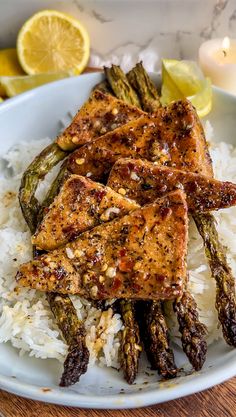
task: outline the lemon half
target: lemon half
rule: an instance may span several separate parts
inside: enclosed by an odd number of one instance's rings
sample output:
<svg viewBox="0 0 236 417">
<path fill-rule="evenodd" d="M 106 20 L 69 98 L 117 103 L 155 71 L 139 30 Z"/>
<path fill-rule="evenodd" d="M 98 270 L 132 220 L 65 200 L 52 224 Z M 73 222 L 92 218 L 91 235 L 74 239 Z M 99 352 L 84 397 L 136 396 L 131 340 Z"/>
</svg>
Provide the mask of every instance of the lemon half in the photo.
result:
<svg viewBox="0 0 236 417">
<path fill-rule="evenodd" d="M 185 98 L 188 98 L 196 108 L 199 117 L 204 117 L 211 111 L 212 105 L 212 89 L 210 80 L 204 77 L 200 69 L 195 62 L 189 61 L 182 61 L 167 59 L 162 60 L 162 89 L 161 102 L 165 105 L 177 100 Z"/>
<path fill-rule="evenodd" d="M 64 13 L 52 10 L 44 10 L 37 13 L 25 22 L 18 35 L 17 42 L 17 51 L 19 60 L 22 67 L 26 73 L 32 75 L 41 73 L 66 71 L 73 70 L 76 74 L 80 74 L 87 64 L 89 57 L 89 47 L 90 43 L 88 33 L 78 20 Z"/>
</svg>

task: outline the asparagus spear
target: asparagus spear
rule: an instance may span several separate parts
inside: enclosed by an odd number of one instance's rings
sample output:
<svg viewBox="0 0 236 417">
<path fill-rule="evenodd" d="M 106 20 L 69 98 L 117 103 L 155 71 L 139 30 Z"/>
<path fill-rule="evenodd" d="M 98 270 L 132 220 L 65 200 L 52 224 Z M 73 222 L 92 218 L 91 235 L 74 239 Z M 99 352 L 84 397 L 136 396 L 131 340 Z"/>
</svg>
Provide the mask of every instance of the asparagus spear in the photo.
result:
<svg viewBox="0 0 236 417">
<path fill-rule="evenodd" d="M 139 358 L 142 348 L 140 344 L 139 330 L 137 322 L 135 318 L 135 313 L 133 301 L 121 300 L 119 304 L 120 311 L 124 325 L 124 328 L 121 332 L 121 339 L 120 360 L 123 370 L 126 381 L 130 384 L 134 383 L 138 369 Z"/>
<path fill-rule="evenodd" d="M 106 80 L 99 83 L 94 86 L 93 91 L 95 90 L 99 90 L 106 93 L 112 94 L 112 93 L 111 89 L 107 81 Z"/>
<path fill-rule="evenodd" d="M 38 213 L 37 220 L 38 224 L 41 222 L 44 215 L 45 211 L 50 205 L 53 201 L 56 196 L 59 192 L 60 188 L 62 184 L 66 179 L 69 175 L 69 173 L 67 169 L 67 161 L 65 161 L 61 167 L 61 168 L 58 174 L 51 185 L 51 186 L 46 195 L 41 205 L 40 209 Z"/>
<path fill-rule="evenodd" d="M 157 370 L 160 375 L 165 378 L 172 378 L 176 376 L 177 372 L 177 368 L 175 364 L 173 352 L 169 346 L 168 330 L 162 309 L 161 303 L 156 301 L 151 302 L 139 302 L 138 313 L 139 311 L 139 321 L 145 349 L 149 362 L 151 363 L 152 369 Z"/>
<path fill-rule="evenodd" d="M 120 311 L 124 326 L 121 336 L 120 361 L 122 369 L 123 367 L 124 376 L 128 383 L 132 384 L 134 382 L 138 369 L 139 359 L 141 347 L 140 346 L 140 336 L 138 324 L 136 320 L 134 306 L 131 301 L 124 300 L 117 304 L 119 304 Z M 115 96 L 130 104 L 140 107 L 140 103 L 136 94 L 130 85 L 123 71 L 118 66 L 112 65 L 112 68 L 104 68 L 105 73 L 109 86 L 113 91 Z"/>
<path fill-rule="evenodd" d="M 54 293 L 47 293 L 47 299 L 50 305 L 52 311 L 57 321 L 57 323 L 69 347 L 67 357 L 64 363 L 64 371 L 61 378 L 60 386 L 65 387 L 69 386 L 78 382 L 80 376 L 86 372 L 89 360 L 89 352 L 85 343 L 85 330 L 82 322 L 78 320 L 76 311 L 69 297 L 65 295 Z"/>
<path fill-rule="evenodd" d="M 236 347 L 236 307 L 234 279 L 232 275 L 232 271 L 227 262 L 225 251 L 219 240 L 219 237 L 215 225 L 215 220 L 213 215 L 209 213 L 200 214 L 196 213 L 193 217 L 199 232 L 202 237 L 204 243 L 206 256 L 208 260 L 212 276 L 216 282 L 216 308 L 218 312 L 219 320 L 222 326 L 223 335 L 227 343 L 232 346 Z M 179 322 L 183 323 L 181 317 L 180 318 Z M 181 323 L 179 327 L 183 327 Z"/>
<path fill-rule="evenodd" d="M 109 68 L 104 67 L 104 71 L 111 89 L 113 90 L 115 96 L 120 99 L 129 104 L 139 107 L 141 107 L 141 105 L 138 97 L 135 91 L 131 87 L 127 78 L 123 71 L 117 66 L 113 65 L 111 66 L 113 67 Z"/>
<path fill-rule="evenodd" d="M 69 297 L 60 295 L 47 293 L 47 298 L 63 336 L 69 345 L 68 355 L 64 363 L 64 370 L 60 385 L 67 386 L 78 381 L 81 375 L 86 372 L 89 359 L 89 354 L 85 344 L 85 331 L 82 323 L 78 319 L 73 305 Z M 22 179 L 19 196 L 20 203 L 24 217 L 32 233 L 35 231 L 39 218 L 43 216 L 43 209 L 40 210 L 39 204 L 34 195 L 39 181 L 44 178 L 51 168 L 68 155 L 60 149 L 55 143 L 47 147 L 38 155 L 25 172 Z M 53 183 L 43 203 L 44 208 L 51 203 L 55 196 L 58 192 L 61 184 L 67 173 L 66 168 L 66 164 L 63 164 L 62 168 Z M 37 249 L 33 247 L 33 255 L 38 256 Z"/>
<path fill-rule="evenodd" d="M 232 275 L 232 271 L 227 262 L 225 251 L 225 249 L 220 242 L 219 239 L 215 224 L 215 220 L 212 214 L 208 213 L 196 214 L 193 216 L 199 232 L 202 237 L 204 243 L 206 256 L 208 260 L 212 275 L 216 282 L 216 308 L 218 312 L 219 320 L 222 326 L 223 335 L 227 343 L 232 346 L 236 347 L 236 313 L 235 290 L 235 281 Z"/>
<path fill-rule="evenodd" d="M 175 310 L 180 326 L 180 330 L 182 334 L 182 340 L 183 348 L 189 359 L 191 364 L 199 369 L 204 364 L 206 353 L 206 344 L 205 337 L 206 333 L 205 328 L 198 320 L 197 306 L 192 296 L 188 293 L 184 294 Z M 134 72 L 131 70 L 132 75 L 135 72 L 135 79 L 137 82 L 132 84 L 138 88 L 141 102 L 148 106 L 153 106 L 153 101 L 151 95 L 148 93 L 150 89 L 150 83 L 152 84 L 147 73 L 141 63 L 135 67 Z M 147 311 L 146 315 L 152 317 L 154 306 L 151 304 L 146 306 Z M 150 328 L 150 339 L 155 340 L 155 325 Z M 168 338 L 166 333 L 166 343 L 161 346 L 167 346 L 166 356 L 170 349 L 168 343 Z M 196 356 L 201 348 L 202 352 L 201 358 L 198 354 L 194 361 L 194 352 Z M 191 312 L 191 320 L 187 320 L 188 312 Z M 159 303 L 159 311 L 161 311 L 161 306 Z M 195 330 L 192 331 L 193 324 Z M 158 322 L 156 326 L 161 325 Z M 174 361 L 172 365 L 174 369 Z M 155 319 L 158 319 L 158 314 Z M 181 311 L 179 307 L 181 304 Z M 133 75 L 129 77 L 133 77 Z M 157 91 L 155 95 L 157 95 Z M 150 361 L 150 354 L 149 359 Z"/>
<path fill-rule="evenodd" d="M 55 318 L 64 338 L 68 345 L 68 353 L 64 363 L 64 371 L 61 378 L 60 386 L 68 386 L 79 381 L 80 376 L 86 372 L 89 359 L 89 352 L 85 343 L 85 329 L 82 321 L 79 320 L 77 316 L 76 311 L 68 295 L 62 295 L 55 293 L 47 293 L 47 299 Z M 57 176 L 53 182 L 43 202 L 38 218 L 39 222 L 42 219 L 45 208 L 49 206 L 57 195 L 63 182 L 68 177 L 67 165 L 65 160 Z"/>
<path fill-rule="evenodd" d="M 37 225 L 37 218 L 39 210 L 39 205 L 38 201 L 35 197 L 35 192 L 38 185 L 39 181 L 43 179 L 50 170 L 60 161 L 65 158 L 67 154 L 59 148 L 57 144 L 53 143 L 44 149 L 33 161 L 29 166 L 23 175 L 21 182 L 19 193 L 19 199 L 24 218 L 30 229 L 31 233 L 34 233 Z"/>
<path fill-rule="evenodd" d="M 168 337 L 167 333 L 162 330 L 167 327 L 164 316 L 162 314 L 162 323 L 159 322 L 160 317 L 158 314 L 154 315 L 151 307 L 152 303 L 145 305 L 146 312 L 146 317 L 150 316 L 150 321 L 152 321 L 152 326 L 149 326 L 149 341 L 152 341 L 152 350 L 149 350 L 148 357 L 150 362 L 153 364 L 158 361 L 158 370 L 160 374 L 164 374 L 168 375 L 167 369 L 173 369 L 172 376 L 174 376 L 174 369 L 176 369 L 173 353 L 169 345 Z M 109 83 L 115 93 L 117 97 L 122 99 L 126 102 L 130 102 L 132 96 L 133 98 L 134 91 L 130 85 L 125 75 L 121 69 L 117 66 L 113 65 L 111 69 L 106 69 L 105 72 Z M 159 352 L 155 351 L 155 346 L 157 347 L 158 344 L 158 348 L 162 347 L 162 358 L 165 358 L 165 360 L 160 360 Z M 157 305 L 156 310 L 161 311 L 161 307 L 160 303 L 156 302 Z M 123 366 L 125 370 L 127 364 L 123 360 Z M 141 103 L 139 102 L 135 104 L 139 107 L 141 107 Z M 149 75 L 145 75 L 145 79 L 147 79 Z M 158 337 L 162 337 L 162 340 L 158 340 Z M 136 361 L 138 364 L 138 355 Z M 144 89 L 141 91 L 145 91 L 148 89 Z M 161 331 L 160 325 L 162 325 L 162 329 Z M 151 353 L 153 353 L 153 359 L 151 354 Z M 133 316 L 133 322 L 135 319 Z M 138 340 L 140 337 L 138 334 Z M 133 348 L 133 354 L 135 351 Z M 168 363 L 166 362 L 168 359 Z M 151 84 L 152 82 L 148 83 Z"/>
<path fill-rule="evenodd" d="M 136 90 L 142 105 L 142 109 L 147 112 L 156 112 L 161 105 L 160 102 L 159 95 L 155 86 L 145 70 L 141 62 L 136 64 L 136 65 L 127 75 L 128 80 L 132 87 Z"/>
<path fill-rule="evenodd" d="M 206 332 L 207 334 L 206 327 L 199 321 L 199 317 L 196 303 L 192 296 L 187 289 L 186 289 L 180 298 L 174 301 L 173 307 L 175 312 L 176 312 L 179 324 L 179 329 L 182 335 L 181 339 L 182 343 L 183 349 L 189 360 L 194 369 L 197 371 L 201 369 L 205 361 L 207 350 L 207 345 L 205 340 Z"/>
</svg>

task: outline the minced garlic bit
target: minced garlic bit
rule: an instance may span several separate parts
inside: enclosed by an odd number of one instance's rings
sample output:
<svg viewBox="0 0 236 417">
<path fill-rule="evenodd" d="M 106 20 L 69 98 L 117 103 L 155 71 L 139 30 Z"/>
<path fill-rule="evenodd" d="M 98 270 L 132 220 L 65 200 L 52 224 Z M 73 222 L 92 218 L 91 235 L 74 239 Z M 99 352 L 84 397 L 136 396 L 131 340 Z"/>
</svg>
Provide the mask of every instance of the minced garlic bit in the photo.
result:
<svg viewBox="0 0 236 417">
<path fill-rule="evenodd" d="M 65 250 L 68 258 L 71 259 L 73 259 L 75 255 L 74 256 L 74 252 L 69 248 L 66 248 Z"/>
<path fill-rule="evenodd" d="M 101 275 L 99 277 L 99 282 L 102 283 L 105 281 L 105 277 Z"/>
<path fill-rule="evenodd" d="M 104 127 L 102 127 L 100 131 L 101 134 L 105 134 L 107 131 L 108 130 Z"/>
<path fill-rule="evenodd" d="M 131 179 L 136 180 L 134 181 L 138 181 L 140 178 L 133 170 L 130 175 Z"/>
<path fill-rule="evenodd" d="M 116 274 L 116 268 L 111 267 L 108 267 L 107 271 L 106 269 L 106 276 L 110 278 L 113 278 Z"/>
<path fill-rule="evenodd" d="M 77 257 L 80 257 L 84 255 L 84 252 L 81 250 L 77 249 L 74 251 L 74 255 Z"/>
<path fill-rule="evenodd" d="M 76 160 L 76 164 L 80 165 L 84 164 L 85 160 L 84 158 L 79 158 L 77 159 Z"/>
<path fill-rule="evenodd" d="M 84 284 L 86 284 L 90 281 L 90 277 L 89 274 L 84 274 L 83 276 L 83 280 Z"/>
<path fill-rule="evenodd" d="M 135 270 L 139 270 L 140 269 L 142 265 L 141 262 L 136 262 L 133 268 Z"/>
<path fill-rule="evenodd" d="M 78 137 L 77 136 L 73 136 L 72 138 L 72 142 L 75 144 L 78 143 Z"/>
<path fill-rule="evenodd" d="M 184 190 L 184 187 L 182 183 L 178 182 L 176 184 L 176 188 Z"/>
<path fill-rule="evenodd" d="M 90 291 L 90 293 L 92 297 L 96 297 L 96 296 L 98 292 L 98 288 L 96 285 L 92 287 Z"/>
<path fill-rule="evenodd" d="M 115 214 L 119 214 L 120 210 L 118 207 L 111 207 L 107 209 L 104 211 L 105 212 L 101 214 L 100 218 L 102 221 L 106 221 L 109 220 L 110 216 L 110 214 L 114 213 Z"/>
<path fill-rule="evenodd" d="M 126 194 L 126 190 L 123 188 L 119 188 L 118 193 L 124 196 Z"/>
<path fill-rule="evenodd" d="M 139 345 L 135 343 L 135 349 L 139 351 L 142 351 L 142 349 L 141 345 Z"/>
<path fill-rule="evenodd" d="M 100 127 L 101 123 L 101 121 L 100 120 L 96 120 L 94 123 L 94 126 L 95 128 Z"/>
<path fill-rule="evenodd" d="M 88 176 L 88 178 L 92 176 L 92 172 L 88 172 L 86 175 L 87 178 Z"/>
<path fill-rule="evenodd" d="M 102 265 L 101 270 L 103 272 L 105 272 L 107 270 L 108 266 L 106 263 Z"/>
<path fill-rule="evenodd" d="M 118 109 L 117 108 L 113 108 L 112 110 L 112 114 L 115 115 L 119 114 L 118 113 Z"/>
</svg>

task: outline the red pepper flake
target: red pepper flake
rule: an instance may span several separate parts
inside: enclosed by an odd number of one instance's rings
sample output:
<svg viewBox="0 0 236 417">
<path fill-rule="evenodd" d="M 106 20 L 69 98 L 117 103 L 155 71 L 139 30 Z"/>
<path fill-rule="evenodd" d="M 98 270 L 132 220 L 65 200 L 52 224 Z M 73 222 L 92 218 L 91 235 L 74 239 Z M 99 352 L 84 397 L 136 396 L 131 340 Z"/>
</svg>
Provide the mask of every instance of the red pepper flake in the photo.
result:
<svg viewBox="0 0 236 417">
<path fill-rule="evenodd" d="M 168 207 L 161 207 L 160 210 L 160 214 L 162 218 L 163 219 L 164 219 L 170 216 L 172 212 L 172 209 Z"/>
<path fill-rule="evenodd" d="M 121 258 L 119 262 L 119 264 L 118 266 L 120 271 L 125 272 L 131 272 L 133 270 L 134 262 L 133 260 L 128 257 L 124 257 L 126 256 L 122 257 Z"/>
<path fill-rule="evenodd" d="M 119 255 L 121 257 L 125 256 L 127 252 L 125 248 L 124 248 L 120 250 Z"/>
<path fill-rule="evenodd" d="M 115 278 L 112 285 L 111 290 L 114 291 L 115 291 L 121 286 L 122 282 L 118 277 L 115 277 Z"/>
<path fill-rule="evenodd" d="M 134 291 L 135 292 L 141 291 L 139 290 L 142 288 L 139 284 L 135 283 L 132 284 L 132 288 Z"/>
<path fill-rule="evenodd" d="M 102 191 L 97 191 L 96 193 L 96 197 L 99 204 L 100 203 L 102 199 L 106 194 L 106 191 L 104 190 L 100 190 Z"/>
</svg>

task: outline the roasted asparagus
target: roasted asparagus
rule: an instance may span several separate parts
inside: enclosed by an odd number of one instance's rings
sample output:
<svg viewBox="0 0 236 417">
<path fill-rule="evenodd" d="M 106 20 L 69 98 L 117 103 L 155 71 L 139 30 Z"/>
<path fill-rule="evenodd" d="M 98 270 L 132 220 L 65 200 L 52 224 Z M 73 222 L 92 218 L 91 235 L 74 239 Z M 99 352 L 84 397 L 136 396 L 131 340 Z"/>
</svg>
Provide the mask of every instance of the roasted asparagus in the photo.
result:
<svg viewBox="0 0 236 417">
<path fill-rule="evenodd" d="M 108 82 L 110 87 L 112 90 L 115 96 L 120 99 L 126 103 L 136 106 L 136 107 L 141 108 L 141 104 L 139 100 L 138 96 L 131 86 L 130 85 L 128 80 L 126 76 L 122 70 L 118 66 L 112 65 L 111 68 L 104 67 L 104 71 Z"/>
<path fill-rule="evenodd" d="M 218 312 L 219 320 L 222 326 L 223 335 L 227 343 L 232 346 L 236 347 L 236 315 L 235 292 L 235 281 L 227 261 L 225 248 L 223 246 L 220 242 L 215 223 L 215 220 L 212 214 L 208 213 L 203 213 L 201 214 L 197 214 L 193 216 L 199 232 L 202 237 L 204 243 L 206 256 L 208 260 L 212 276 L 216 282 L 216 308 Z"/>
<path fill-rule="evenodd" d="M 181 105 L 174 103 L 172 111 L 174 116 L 179 106 L 180 121 L 178 126 L 178 119 L 174 120 L 164 112 L 162 116 L 165 123 L 169 124 L 168 132 L 173 125 L 173 133 L 178 129 L 181 137 L 180 148 L 173 144 L 171 135 L 166 135 L 166 129 L 163 125 L 163 123 L 159 125 L 165 132 L 165 139 L 163 136 L 163 140 L 168 140 L 168 146 L 174 146 L 170 160 L 168 163 L 170 165 L 174 163 L 180 169 L 195 169 L 201 165 L 201 159 L 203 154 L 208 163 L 209 171 L 211 168 L 211 162 L 207 148 L 204 139 L 204 134 L 201 125 L 194 112 L 188 111 L 181 112 Z M 192 312 L 195 311 L 195 314 L 192 314 L 192 318 L 196 320 L 194 329 L 199 330 L 196 340 L 196 331 L 193 335 L 189 326 L 190 322 L 184 319 L 187 315 L 181 316 L 180 314 L 180 310 L 176 309 L 178 321 L 181 322 L 180 330 L 182 333 L 182 340 L 183 348 L 189 357 L 190 362 L 198 367 L 204 363 L 206 354 L 206 347 L 205 334 L 202 326 L 198 319 L 198 315 L 195 302 L 193 298 L 183 296 L 181 300 L 182 304 L 182 310 L 186 312 L 188 311 L 191 304 Z M 135 78 L 138 79 L 139 93 L 141 102 L 146 104 L 149 103 L 152 107 L 153 101 L 147 93 L 149 90 L 149 85 L 151 81 L 148 83 L 149 76 L 141 65 L 135 67 Z M 197 357 L 195 362 L 193 359 L 193 351 L 197 353 L 196 344 L 197 339 L 199 349 L 202 349 L 201 363 Z M 147 84 L 145 85 L 140 88 L 140 84 Z M 198 137 L 202 138 L 198 143 Z M 192 319 L 191 325 L 194 323 Z M 188 346 L 188 350 L 184 347 Z M 150 309 L 150 316 L 152 313 Z"/>
<path fill-rule="evenodd" d="M 157 90 L 154 84 L 145 70 L 141 62 L 136 64 L 136 65 L 127 75 L 128 80 L 130 84 L 137 93 L 139 97 L 141 104 L 142 109 L 147 112 L 150 113 L 157 111 L 161 105 L 159 95 Z"/>
<path fill-rule="evenodd" d="M 207 350 L 207 345 L 205 339 L 207 332 L 206 327 L 199 321 L 199 317 L 197 309 L 197 305 L 194 299 L 188 290 L 186 289 L 181 297 L 177 298 L 174 302 L 173 307 L 178 319 L 179 327 L 180 332 L 182 336 L 181 338 L 183 349 L 189 360 L 194 369 L 197 371 L 201 369 L 205 361 Z"/>
<path fill-rule="evenodd" d="M 173 352 L 169 345 L 168 330 L 162 308 L 162 303 L 155 301 L 147 302 L 141 301 L 138 306 L 137 313 L 141 330 L 142 339 L 144 343 L 145 350 L 152 369 L 157 370 L 160 375 L 165 378 L 174 378 L 176 375 L 178 370 L 175 364 Z"/>
<path fill-rule="evenodd" d="M 66 341 L 69 341 L 69 350 L 64 365 L 64 370 L 60 385 L 65 386 L 77 382 L 82 373 L 86 372 L 88 362 L 89 358 L 89 354 L 85 344 L 83 324 L 78 319 L 73 305 L 68 295 L 62 297 L 56 298 L 56 294 L 47 293 L 47 298 L 50 306 L 54 314 L 58 324 Z M 24 217 L 32 233 L 34 233 L 38 223 L 40 213 L 40 218 L 44 213 L 34 195 L 39 182 L 43 179 L 50 169 L 67 156 L 67 153 L 61 150 L 56 144 L 52 144 L 43 150 L 30 165 L 23 175 L 19 196 L 20 203 Z M 43 208 L 52 201 L 58 190 L 62 179 L 65 175 L 65 168 L 62 168 L 48 193 L 47 197 L 44 201 Z M 33 250 L 34 256 L 39 255 L 37 250 L 34 246 Z"/>
<path fill-rule="evenodd" d="M 126 381 L 130 384 L 132 384 L 136 377 L 138 370 L 139 357 L 142 350 L 140 342 L 140 338 L 138 325 L 135 316 L 135 311 L 133 301 L 129 300 L 121 300 L 119 304 L 120 313 L 124 324 L 124 328 L 121 332 L 121 345 L 119 353 L 120 356 L 120 360 Z"/>
<path fill-rule="evenodd" d="M 67 153 L 63 151 L 59 148 L 57 144 L 53 143 L 44 149 L 32 162 L 24 173 L 21 182 L 19 193 L 19 199 L 23 215 L 27 224 L 32 234 L 34 232 L 37 226 L 38 220 L 38 215 L 40 207 L 38 200 L 35 197 L 35 192 L 39 183 L 53 167 L 66 157 Z"/>
<path fill-rule="evenodd" d="M 113 90 L 117 97 L 122 97 L 124 101 L 130 102 L 135 95 L 132 87 L 131 87 L 127 78 L 123 72 L 119 67 L 113 65 L 111 70 L 106 69 L 105 73 L 108 81 L 112 89 L 113 85 Z M 163 357 L 165 356 L 167 362 L 159 362 L 159 366 L 158 373 L 165 373 L 165 371 L 168 367 L 173 370 L 176 369 L 173 353 L 169 345 L 167 332 L 162 334 L 162 343 L 160 340 L 160 343 L 164 349 L 163 352 Z M 156 317 L 157 321 L 153 319 L 153 326 L 149 326 L 149 333 L 148 331 L 149 340 L 157 340 L 157 331 L 161 335 L 160 323 Z M 155 358 L 159 353 L 153 351 L 153 360 L 151 357 L 151 349 L 148 355 L 151 363 L 155 363 Z M 146 306 L 147 310 L 146 318 L 150 313 L 150 317 L 152 317 L 151 306 L 152 302 Z M 162 323 L 165 328 L 167 327 L 164 316 L 163 317 L 163 321 Z M 136 105 L 141 106 L 140 100 L 136 101 Z M 159 304 L 159 309 L 162 307 Z M 157 152 L 160 154 L 162 152 Z M 157 301 L 157 306 L 159 303 Z M 137 302 L 137 307 L 139 304 Z"/>
<path fill-rule="evenodd" d="M 52 293 L 47 293 L 47 299 L 51 309 L 56 319 L 56 321 L 68 345 L 68 353 L 64 365 L 64 371 L 61 378 L 60 386 L 64 387 L 69 386 L 78 382 L 80 376 L 86 372 L 89 360 L 89 352 L 86 346 L 85 339 L 85 331 L 83 323 L 78 320 L 77 314 L 72 302 L 68 296 L 50 292 Z"/>
</svg>

